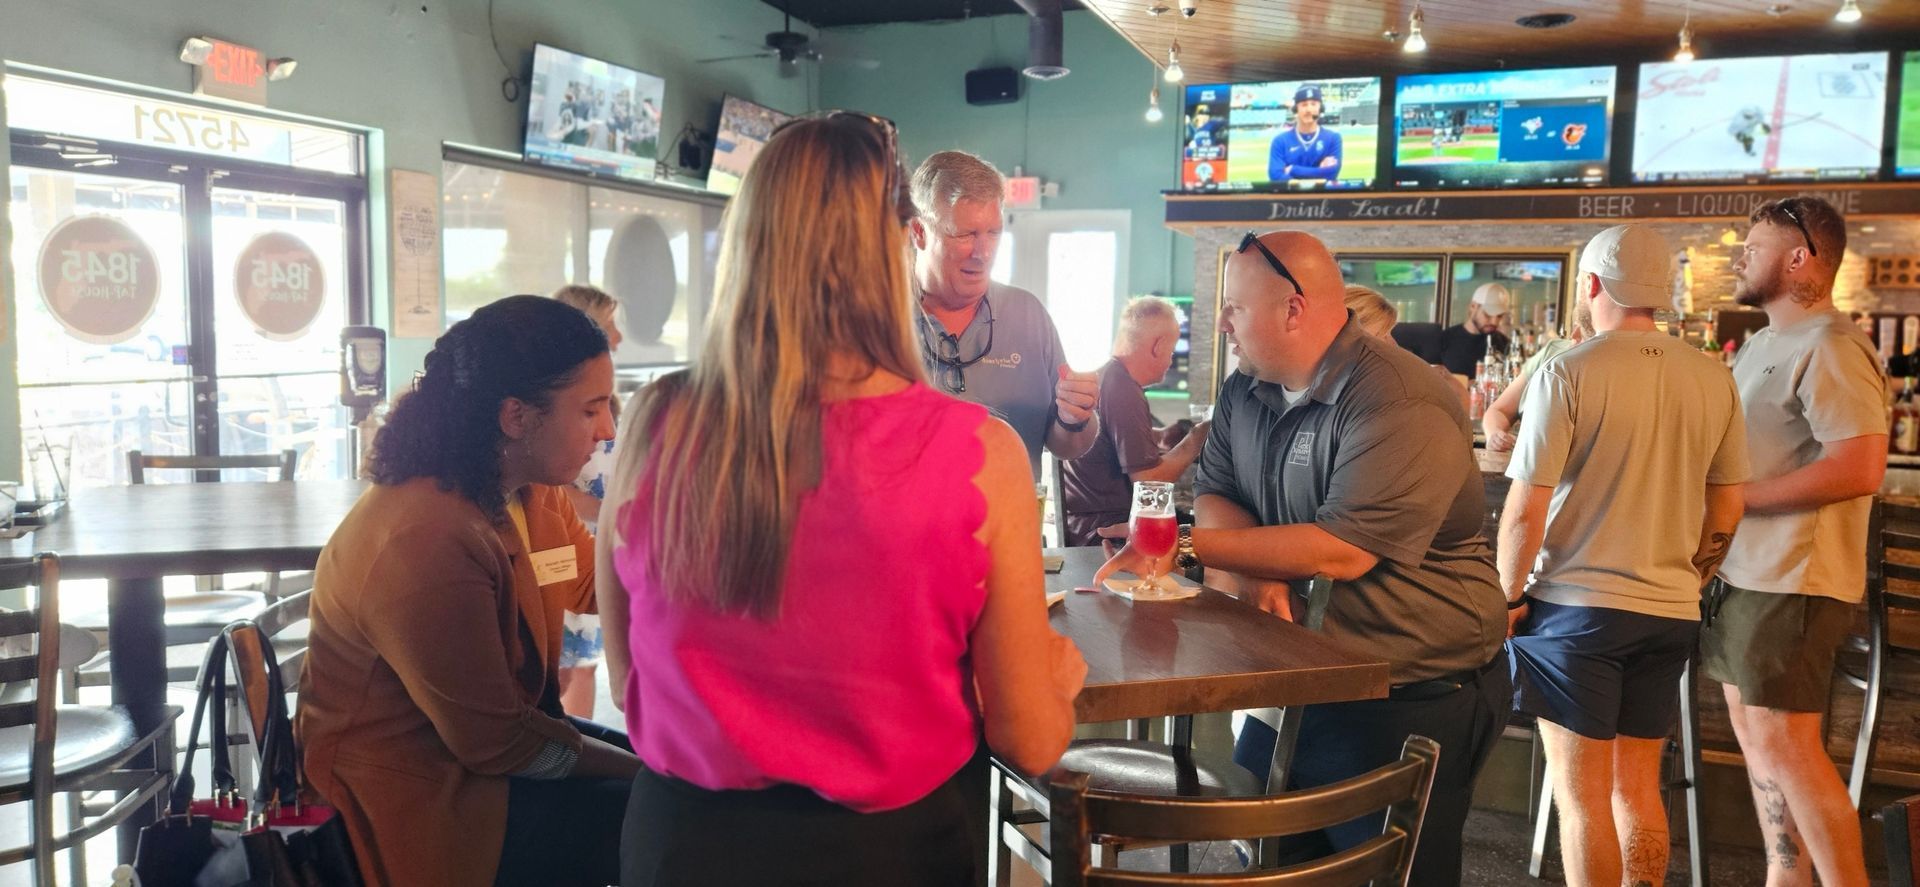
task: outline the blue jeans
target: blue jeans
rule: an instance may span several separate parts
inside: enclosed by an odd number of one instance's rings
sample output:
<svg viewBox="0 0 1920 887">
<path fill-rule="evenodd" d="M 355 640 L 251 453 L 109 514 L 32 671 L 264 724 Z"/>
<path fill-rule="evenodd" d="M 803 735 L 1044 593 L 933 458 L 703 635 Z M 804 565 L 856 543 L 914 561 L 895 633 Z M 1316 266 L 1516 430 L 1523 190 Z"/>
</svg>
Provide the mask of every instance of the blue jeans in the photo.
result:
<svg viewBox="0 0 1920 887">
<path fill-rule="evenodd" d="M 1421 887 L 1457 887 L 1461 882 L 1463 830 L 1476 777 L 1504 729 L 1511 710 L 1511 683 L 1503 653 L 1474 680 L 1445 695 L 1420 699 L 1390 699 L 1308 706 L 1304 714 L 1288 789 L 1297 790 L 1326 785 L 1361 774 L 1398 760 L 1408 735 L 1423 735 L 1440 743 L 1441 751 L 1409 883 Z M 1308 860 L 1357 846 L 1383 831 L 1384 811 L 1316 833 L 1282 838 L 1282 862 Z M 1236 742 L 1234 761 L 1265 780 L 1277 735 L 1273 728 L 1248 717 Z"/>
</svg>

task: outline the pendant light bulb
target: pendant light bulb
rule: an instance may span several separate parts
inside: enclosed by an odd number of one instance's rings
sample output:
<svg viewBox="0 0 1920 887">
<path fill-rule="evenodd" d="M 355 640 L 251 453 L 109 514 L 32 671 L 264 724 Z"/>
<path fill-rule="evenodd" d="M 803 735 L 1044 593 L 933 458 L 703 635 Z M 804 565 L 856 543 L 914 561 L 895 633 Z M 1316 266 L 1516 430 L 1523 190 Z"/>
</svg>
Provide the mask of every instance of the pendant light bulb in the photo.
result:
<svg viewBox="0 0 1920 887">
<path fill-rule="evenodd" d="M 1687 63 L 1692 61 L 1696 58 L 1692 43 L 1693 32 L 1689 23 L 1683 25 L 1678 34 L 1679 42 L 1677 51 L 1673 58 L 1676 63 Z"/>
<path fill-rule="evenodd" d="M 1857 0 L 1844 0 L 1841 7 L 1834 17 L 1837 22 L 1851 24 L 1859 22 L 1863 16 Z"/>
<path fill-rule="evenodd" d="M 1184 78 L 1184 71 L 1179 60 L 1179 45 L 1176 39 L 1170 46 L 1168 54 L 1168 63 L 1163 74 L 1164 81 L 1168 83 L 1181 83 Z"/>
<path fill-rule="evenodd" d="M 1403 45 L 1403 51 L 1409 53 L 1421 53 L 1427 49 L 1427 42 L 1424 37 L 1422 27 L 1424 20 L 1424 14 L 1422 9 L 1417 3 L 1409 19 L 1409 30 L 1408 35 Z"/>
<path fill-rule="evenodd" d="M 1149 103 L 1144 115 L 1145 121 L 1151 124 L 1162 122 L 1164 116 L 1159 100 L 1160 91 L 1157 83 L 1150 92 Z"/>
</svg>

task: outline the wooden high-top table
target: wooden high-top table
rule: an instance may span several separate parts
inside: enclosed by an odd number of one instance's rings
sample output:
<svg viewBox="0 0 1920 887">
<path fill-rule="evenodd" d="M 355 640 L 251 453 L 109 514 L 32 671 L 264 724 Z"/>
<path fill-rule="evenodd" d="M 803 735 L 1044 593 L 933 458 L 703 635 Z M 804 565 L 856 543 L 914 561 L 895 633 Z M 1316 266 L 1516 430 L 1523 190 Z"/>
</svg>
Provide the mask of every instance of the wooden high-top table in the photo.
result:
<svg viewBox="0 0 1920 887">
<path fill-rule="evenodd" d="M 1389 690 L 1388 665 L 1210 588 L 1182 601 L 1136 603 L 1108 592 L 1080 593 L 1070 589 L 1092 586 L 1091 577 L 1106 559 L 1098 546 L 1049 550 L 1045 553 L 1066 558 L 1062 572 L 1046 574 L 1047 592 L 1068 591 L 1066 599 L 1051 609 L 1051 626 L 1074 641 L 1088 662 L 1088 677 L 1075 706 L 1079 723 L 1095 723 L 1164 716 L 1383 698 Z"/>
<path fill-rule="evenodd" d="M 1062 572 L 1046 574 L 1046 592 L 1068 591 L 1066 598 L 1049 610 L 1052 628 L 1074 641 L 1089 665 L 1084 687 L 1076 701 L 1076 720 L 1084 724 L 1178 715 L 1385 698 L 1389 689 L 1389 665 L 1216 590 L 1204 589 L 1196 597 L 1175 601 L 1137 603 L 1104 590 L 1082 594 L 1072 589 L 1092 586 L 1092 577 L 1106 559 L 1099 547 L 1048 549 L 1046 555 L 1064 557 Z M 985 853 L 991 853 L 1001 836 L 985 834 L 990 773 L 984 748 L 964 773 L 966 798 Z M 976 881 L 984 885 L 988 871 L 983 859 Z"/>
<path fill-rule="evenodd" d="M 163 580 L 166 576 L 311 569 L 331 534 L 367 486 L 363 480 L 336 481 L 248 482 L 134 485 L 76 490 L 66 508 L 50 524 L 20 538 L 0 541 L 0 558 L 23 558 L 42 551 L 59 554 L 63 579 L 108 579 L 108 627 L 113 703 L 127 707 L 141 734 L 159 725 L 165 705 L 166 681 Z M 130 863 L 140 827 L 150 820 L 150 812 L 135 815 L 120 830 L 120 858 Z"/>
</svg>

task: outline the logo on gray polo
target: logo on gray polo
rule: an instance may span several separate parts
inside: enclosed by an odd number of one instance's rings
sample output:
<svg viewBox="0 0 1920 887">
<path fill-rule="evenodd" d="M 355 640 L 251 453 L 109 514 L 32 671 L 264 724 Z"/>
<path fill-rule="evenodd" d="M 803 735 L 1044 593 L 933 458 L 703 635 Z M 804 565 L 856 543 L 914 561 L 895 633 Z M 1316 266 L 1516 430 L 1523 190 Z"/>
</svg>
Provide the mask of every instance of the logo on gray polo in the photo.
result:
<svg viewBox="0 0 1920 887">
<path fill-rule="evenodd" d="M 1021 363 L 1022 359 L 1020 354 L 1016 352 L 1004 358 L 984 357 L 978 362 L 986 365 L 1007 368 L 1017 368 Z"/>
<path fill-rule="evenodd" d="M 1310 458 L 1312 445 L 1314 438 L 1314 433 L 1309 431 L 1300 431 L 1294 436 L 1286 462 L 1291 465 L 1310 466 L 1311 462 Z"/>
</svg>

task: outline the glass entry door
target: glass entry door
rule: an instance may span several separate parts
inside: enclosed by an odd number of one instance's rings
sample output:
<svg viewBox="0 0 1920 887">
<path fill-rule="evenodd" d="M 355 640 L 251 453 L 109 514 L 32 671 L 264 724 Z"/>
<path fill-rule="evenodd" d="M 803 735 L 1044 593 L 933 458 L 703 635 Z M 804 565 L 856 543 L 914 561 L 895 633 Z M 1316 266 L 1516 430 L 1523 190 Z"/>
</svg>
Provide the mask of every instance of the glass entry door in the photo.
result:
<svg viewBox="0 0 1920 887">
<path fill-rule="evenodd" d="M 338 405 L 339 329 L 365 317 L 364 180 L 354 176 L 281 169 L 13 129 L 10 212 L 17 301 L 23 460 L 36 486 L 97 487 L 127 482 L 126 452 L 211 455 L 298 451 L 300 477 L 346 477 L 352 474 L 345 409 Z M 227 479 L 269 479 L 270 470 L 233 472 Z M 187 480 L 168 471 L 151 478 L 158 482 Z"/>
</svg>

